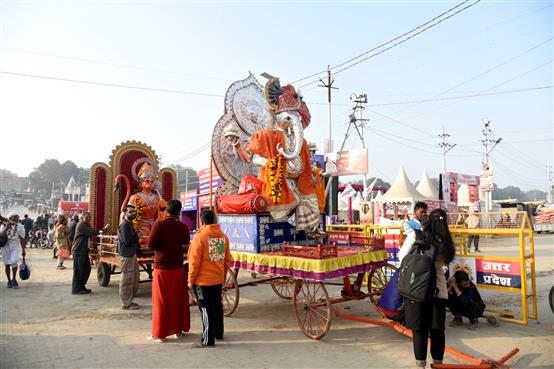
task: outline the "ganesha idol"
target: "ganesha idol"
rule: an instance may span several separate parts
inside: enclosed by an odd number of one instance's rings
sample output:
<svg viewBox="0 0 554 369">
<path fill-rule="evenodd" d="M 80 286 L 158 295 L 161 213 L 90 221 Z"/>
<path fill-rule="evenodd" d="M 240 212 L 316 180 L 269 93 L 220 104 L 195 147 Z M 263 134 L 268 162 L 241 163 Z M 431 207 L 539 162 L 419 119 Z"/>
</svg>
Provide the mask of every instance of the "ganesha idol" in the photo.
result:
<svg viewBox="0 0 554 369">
<path fill-rule="evenodd" d="M 263 89 L 252 74 L 245 80 L 235 82 L 228 90 L 226 96 L 226 112 L 215 127 L 212 139 L 212 155 L 219 174 L 226 180 L 225 185 L 218 190 L 218 211 L 223 212 L 230 212 L 232 203 L 247 204 L 252 191 L 268 203 L 266 209 L 276 222 L 287 221 L 296 226 L 297 230 L 312 230 L 318 226 L 320 221 L 320 209 L 312 175 L 310 156 L 307 143 L 304 137 L 304 130 L 310 123 L 311 117 L 308 108 L 295 88 L 290 85 L 281 86 L 278 78 L 263 73 L 268 80 Z"/>
<path fill-rule="evenodd" d="M 155 221 L 159 219 L 163 219 L 166 215 L 165 211 L 168 203 L 160 196 L 159 189 L 158 173 L 155 165 L 149 159 L 143 158 L 134 163 L 132 170 L 132 174 L 139 184 L 138 191 L 132 194 L 131 183 L 128 177 L 123 174 L 119 174 L 115 179 L 115 190 L 119 189 L 119 181 L 124 180 L 126 187 L 126 196 L 120 209 L 121 213 L 120 221 L 122 218 L 127 204 L 133 205 L 136 209 L 138 215 L 132 223 L 139 236 L 139 242 L 142 247 L 147 244 L 151 229 Z"/>
</svg>

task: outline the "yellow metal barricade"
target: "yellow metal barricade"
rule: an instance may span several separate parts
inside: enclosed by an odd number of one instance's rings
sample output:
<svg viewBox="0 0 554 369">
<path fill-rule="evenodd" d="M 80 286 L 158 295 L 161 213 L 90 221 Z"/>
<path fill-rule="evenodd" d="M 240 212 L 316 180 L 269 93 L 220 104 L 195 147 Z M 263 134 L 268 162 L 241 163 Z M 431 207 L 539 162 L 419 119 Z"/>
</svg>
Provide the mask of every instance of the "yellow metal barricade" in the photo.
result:
<svg viewBox="0 0 554 369">
<path fill-rule="evenodd" d="M 467 268 L 479 289 L 519 295 L 521 310 L 520 312 L 490 307 L 486 310 L 498 314 L 502 320 L 523 324 L 527 324 L 529 319 L 537 320 L 537 302 L 534 245 L 534 237 L 528 216 L 526 212 L 517 212 L 509 214 L 498 212 L 491 212 L 487 213 L 474 213 L 463 216 L 470 217 L 479 217 L 462 224 L 451 224 L 450 229 L 456 249 L 456 260 L 460 269 Z M 483 254 L 468 252 L 468 246 L 463 238 L 478 236 L 486 240 L 480 242 Z M 483 242 L 498 246 L 499 250 L 483 249 Z M 514 239 L 514 243 L 508 242 L 506 247 L 506 240 Z M 459 219 L 450 214 L 448 219 Z M 502 253 L 500 251 L 505 255 L 495 255 Z"/>
</svg>

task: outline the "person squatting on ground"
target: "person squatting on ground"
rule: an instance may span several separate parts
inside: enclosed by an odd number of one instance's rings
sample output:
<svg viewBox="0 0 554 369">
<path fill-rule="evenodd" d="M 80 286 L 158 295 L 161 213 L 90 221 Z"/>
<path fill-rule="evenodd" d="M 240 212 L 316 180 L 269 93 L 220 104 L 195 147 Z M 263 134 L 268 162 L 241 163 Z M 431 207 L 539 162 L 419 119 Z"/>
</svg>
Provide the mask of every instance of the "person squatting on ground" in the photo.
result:
<svg viewBox="0 0 554 369">
<path fill-rule="evenodd" d="M 121 277 L 119 287 L 119 292 L 122 309 L 127 310 L 136 310 L 140 308 L 133 300 L 138 287 L 140 276 L 139 266 L 137 262 L 137 256 L 140 252 L 139 240 L 138 235 L 133 226 L 132 222 L 136 217 L 137 213 L 135 207 L 131 205 L 126 205 L 124 213 L 124 219 L 118 227 L 118 253 L 120 257 L 120 261 Z"/>
<path fill-rule="evenodd" d="M 463 317 L 467 317 L 470 321 L 468 328 L 473 330 L 479 328 L 478 318 L 481 317 L 486 307 L 475 284 L 470 281 L 469 276 L 465 271 L 456 271 L 453 276 L 449 279 L 449 285 L 448 289 L 449 293 L 448 300 L 448 307 L 454 316 L 454 319 L 448 324 L 452 327 L 463 325 Z"/>
<path fill-rule="evenodd" d="M 180 337 L 190 330 L 190 315 L 188 289 L 185 276 L 183 250 L 190 242 L 189 228 L 178 219 L 182 206 L 179 200 L 170 200 L 167 206 L 167 218 L 156 222 L 152 227 L 148 241 L 148 248 L 154 251 L 154 268 L 152 286 L 152 334 L 146 338 L 160 343 L 164 342 L 166 337 L 173 335 Z"/>
<path fill-rule="evenodd" d="M 428 338 L 431 337 L 431 354 L 434 364 L 442 364 L 445 348 L 445 329 L 446 309 L 448 294 L 445 272 L 446 267 L 452 260 L 454 256 L 454 249 L 452 239 L 448 227 L 446 213 L 441 209 L 436 209 L 431 212 L 428 219 L 423 222 L 421 235 L 428 248 L 430 255 L 434 255 L 434 261 L 436 274 L 435 279 L 430 285 L 435 287 L 433 297 L 421 302 L 405 299 L 405 326 L 413 331 L 413 347 L 417 368 L 425 368 L 426 364 Z"/>
<path fill-rule="evenodd" d="M 81 219 L 76 228 L 74 241 L 73 242 L 71 251 L 73 255 L 73 269 L 72 294 L 87 294 L 91 292 L 91 290 L 86 288 L 86 284 L 90 275 L 91 267 L 89 256 L 89 238 L 95 236 L 99 235 L 101 231 L 95 230 L 90 226 L 91 216 L 90 212 L 84 212 Z M 108 225 L 103 228 L 107 229 Z"/>
<path fill-rule="evenodd" d="M 25 245 L 25 230 L 23 225 L 19 224 L 19 215 L 14 212 L 10 212 L 8 215 L 8 223 L 5 225 L 0 225 L 0 233 L 4 233 L 7 237 L 7 243 L 2 248 L 2 258 L 5 265 L 5 272 L 8 280 L 7 287 L 10 288 L 17 288 L 19 287 L 16 279 L 19 256 L 19 251 L 21 246 L 21 254 L 24 258 L 26 254 Z M 12 273 L 11 272 L 12 277 L 10 277 L 10 268 Z"/>
<path fill-rule="evenodd" d="M 65 260 L 69 258 L 70 252 L 70 244 L 67 225 L 67 219 L 62 215 L 59 219 L 59 223 L 56 229 L 55 234 L 55 239 L 57 251 L 57 261 L 58 259 L 57 268 L 58 270 L 62 270 L 66 269 L 63 264 Z"/>
<path fill-rule="evenodd" d="M 231 266 L 233 260 L 230 251 L 228 238 L 221 230 L 220 225 L 216 223 L 216 214 L 210 210 L 206 210 L 201 213 L 201 221 L 202 225 L 191 244 L 188 252 L 189 272 L 188 279 L 195 296 L 202 315 L 203 331 L 200 343 L 195 343 L 192 347 L 215 347 L 215 339 L 222 340 L 224 331 L 222 296 L 222 287 L 227 269 Z"/>
<path fill-rule="evenodd" d="M 428 207 L 426 203 L 422 202 L 417 202 L 414 206 L 414 217 L 403 224 L 404 229 L 404 233 L 406 237 L 403 244 L 398 253 L 399 263 L 411 250 L 412 246 L 415 241 L 416 237 L 416 230 L 421 230 L 421 223 L 423 219 L 427 216 L 427 211 Z"/>
</svg>

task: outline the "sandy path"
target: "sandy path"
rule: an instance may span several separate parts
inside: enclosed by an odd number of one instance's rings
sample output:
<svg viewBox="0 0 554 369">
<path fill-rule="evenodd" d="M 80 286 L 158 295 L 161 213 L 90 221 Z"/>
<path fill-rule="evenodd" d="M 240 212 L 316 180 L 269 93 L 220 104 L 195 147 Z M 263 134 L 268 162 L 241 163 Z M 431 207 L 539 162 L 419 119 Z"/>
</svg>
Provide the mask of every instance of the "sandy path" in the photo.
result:
<svg viewBox="0 0 554 369">
<path fill-rule="evenodd" d="M 137 311 L 120 311 L 117 290 L 118 276 L 114 276 L 108 288 L 98 286 L 94 269 L 88 285 L 93 291 L 92 295 L 76 296 L 70 295 L 71 262 L 65 271 L 57 271 L 50 250 L 31 249 L 28 255 L 33 268 L 32 279 L 22 283 L 19 290 L 7 289 L 5 274 L 0 279 L 1 322 L 0 343 L 1 368 L 98 368 L 179 367 L 202 368 L 207 367 L 230 368 L 248 367 L 257 368 L 398 368 L 414 367 L 411 340 L 389 329 L 334 319 L 329 333 L 320 341 L 311 341 L 300 332 L 292 315 L 291 303 L 277 297 L 269 286 L 242 288 L 239 308 L 233 316 L 225 319 L 226 339 L 215 349 L 189 350 L 191 342 L 198 340 L 201 326 L 200 317 L 196 307 L 192 308 L 192 331 L 186 338 L 163 344 L 153 344 L 146 341 L 151 322 L 150 283 L 141 284 L 137 301 L 143 308 Z M 537 269 L 542 277 L 538 278 L 540 323 L 532 322 L 527 326 L 503 323 L 499 328 L 488 327 L 484 323 L 479 331 L 470 331 L 466 328 L 447 328 L 447 343 L 474 356 L 499 358 L 517 345 L 522 352 L 509 362 L 517 368 L 552 368 L 554 364 L 554 341 L 551 326 L 554 322 L 546 298 L 552 283 L 552 236 L 537 237 Z M 377 317 L 366 301 L 338 305 L 348 313 Z M 447 356 L 447 362 L 461 362 L 454 358 Z M 241 274 L 241 279 L 249 278 L 247 274 Z"/>
</svg>

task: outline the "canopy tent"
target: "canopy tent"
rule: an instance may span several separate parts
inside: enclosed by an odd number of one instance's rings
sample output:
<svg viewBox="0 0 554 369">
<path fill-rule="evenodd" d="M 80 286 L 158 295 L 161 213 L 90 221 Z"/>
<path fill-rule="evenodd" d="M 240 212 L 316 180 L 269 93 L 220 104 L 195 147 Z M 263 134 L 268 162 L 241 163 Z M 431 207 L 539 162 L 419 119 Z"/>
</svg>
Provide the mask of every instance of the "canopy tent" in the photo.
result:
<svg viewBox="0 0 554 369">
<path fill-rule="evenodd" d="M 360 192 L 357 192 L 356 196 L 353 198 L 352 203 L 352 209 L 356 211 L 360 211 L 361 207 L 361 205 L 364 200 Z"/>
<path fill-rule="evenodd" d="M 338 210 L 341 211 L 348 210 L 348 200 L 343 198 L 342 196 L 338 196 Z"/>
<path fill-rule="evenodd" d="M 400 168 L 399 174 L 390 188 L 378 201 L 382 203 L 396 204 L 407 203 L 414 203 L 417 201 L 428 200 L 428 198 L 420 193 L 413 185 L 408 178 L 405 171 L 403 165 Z"/>
<path fill-rule="evenodd" d="M 428 175 L 427 170 L 424 170 L 422 176 L 418 185 L 416 189 L 419 193 L 425 197 L 430 200 L 438 200 L 439 198 L 438 189 L 434 185 Z"/>
</svg>

